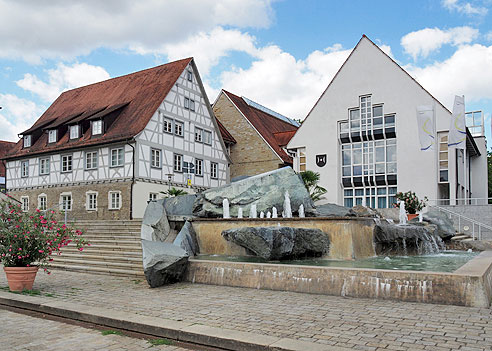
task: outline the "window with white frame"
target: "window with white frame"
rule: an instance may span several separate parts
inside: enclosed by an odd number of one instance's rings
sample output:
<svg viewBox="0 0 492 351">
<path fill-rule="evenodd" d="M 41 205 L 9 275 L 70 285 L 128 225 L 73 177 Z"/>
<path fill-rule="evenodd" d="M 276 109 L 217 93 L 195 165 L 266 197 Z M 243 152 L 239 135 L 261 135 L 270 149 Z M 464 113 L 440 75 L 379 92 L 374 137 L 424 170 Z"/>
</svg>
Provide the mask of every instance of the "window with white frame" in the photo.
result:
<svg viewBox="0 0 492 351">
<path fill-rule="evenodd" d="M 110 191 L 109 194 L 109 209 L 112 210 L 117 210 L 121 209 L 121 192 L 116 192 Z"/>
<path fill-rule="evenodd" d="M 29 161 L 22 161 L 21 164 L 21 177 L 28 177 L 29 175 Z"/>
<path fill-rule="evenodd" d="M 307 171 L 306 170 L 306 153 L 305 148 L 303 148 L 299 149 L 299 170 L 301 172 Z"/>
<path fill-rule="evenodd" d="M 48 132 L 48 143 L 53 143 L 57 142 L 57 129 L 50 129 Z"/>
<path fill-rule="evenodd" d="M 203 133 L 203 142 L 206 144 L 211 145 L 212 141 L 212 133 L 210 131 L 204 130 Z"/>
<path fill-rule="evenodd" d="M 97 197 L 98 193 L 93 191 L 89 191 L 91 192 L 86 192 L 86 210 L 89 211 L 96 211 L 97 209 Z"/>
<path fill-rule="evenodd" d="M 72 194 L 70 193 L 62 193 L 60 196 L 60 210 L 65 211 L 71 211 L 72 209 Z"/>
<path fill-rule="evenodd" d="M 187 70 L 186 77 L 187 75 L 187 80 L 191 82 L 193 81 L 193 72 L 191 70 Z"/>
<path fill-rule="evenodd" d="M 85 153 L 85 169 L 88 170 L 97 169 L 98 163 L 98 151 L 89 151 Z"/>
<path fill-rule="evenodd" d="M 70 128 L 70 139 L 75 139 L 79 138 L 79 133 L 80 129 L 79 125 L 71 125 Z"/>
<path fill-rule="evenodd" d="M 189 108 L 191 111 L 195 111 L 195 101 L 191 99 L 190 100 L 189 104 Z"/>
<path fill-rule="evenodd" d="M 214 179 L 218 178 L 218 164 L 214 162 L 211 162 L 211 178 L 215 178 Z"/>
<path fill-rule="evenodd" d="M 183 122 L 175 121 L 175 125 L 174 123 L 175 129 L 175 135 L 179 136 L 183 136 L 184 124 Z"/>
<path fill-rule="evenodd" d="M 190 107 L 190 99 L 187 97 L 185 97 L 184 100 L 184 107 L 185 109 L 189 109 Z"/>
<path fill-rule="evenodd" d="M 31 146 L 31 135 L 26 135 L 24 136 L 23 137 L 23 142 L 24 148 L 27 148 Z"/>
<path fill-rule="evenodd" d="M 156 201 L 157 199 L 158 194 L 156 193 L 151 193 L 153 192 L 149 193 L 149 201 Z"/>
<path fill-rule="evenodd" d="M 449 169 L 448 162 L 448 133 L 447 132 L 443 133 L 438 133 L 439 143 L 439 183 L 445 183 L 449 182 L 448 169 Z"/>
<path fill-rule="evenodd" d="M 151 167 L 156 168 L 161 168 L 161 150 L 152 148 L 151 151 Z"/>
<path fill-rule="evenodd" d="M 119 167 L 123 166 L 124 162 L 124 152 L 123 148 L 118 148 L 114 149 L 111 149 L 111 162 L 110 160 L 111 167 Z"/>
<path fill-rule="evenodd" d="M 50 172 L 50 158 L 48 157 L 44 158 L 40 158 L 39 161 L 39 174 L 42 175 L 48 175 Z"/>
<path fill-rule="evenodd" d="M 202 142 L 202 138 L 203 130 L 201 128 L 195 127 L 195 141 L 198 142 Z"/>
<path fill-rule="evenodd" d="M 103 128 L 103 121 L 101 120 L 94 120 L 96 121 L 92 121 L 92 135 L 98 135 L 102 134 Z"/>
<path fill-rule="evenodd" d="M 72 166 L 72 155 L 62 155 L 61 162 L 61 172 L 65 173 L 68 172 L 72 172 L 73 167 Z"/>
<path fill-rule="evenodd" d="M 180 154 L 174 154 L 174 171 L 178 172 L 182 172 L 182 166 L 183 156 Z"/>
<path fill-rule="evenodd" d="M 173 133 L 173 120 L 168 118 L 164 118 L 163 125 L 163 131 L 166 133 Z"/>
<path fill-rule="evenodd" d="M 38 195 L 38 209 L 41 211 L 46 211 L 47 209 L 47 196 L 45 194 L 42 194 Z"/>
<path fill-rule="evenodd" d="M 25 212 L 29 211 L 29 197 L 25 196 L 22 196 L 21 199 L 21 209 L 24 213 Z"/>
<path fill-rule="evenodd" d="M 396 186 L 384 187 L 379 187 L 347 188 L 344 189 L 344 206 L 348 207 L 352 207 L 356 205 L 362 205 L 365 197 L 365 204 L 370 207 L 377 208 L 391 208 L 397 201 L 396 196 L 397 190 Z"/>
<path fill-rule="evenodd" d="M 203 160 L 201 159 L 195 159 L 195 175 L 198 176 L 203 176 Z"/>
</svg>

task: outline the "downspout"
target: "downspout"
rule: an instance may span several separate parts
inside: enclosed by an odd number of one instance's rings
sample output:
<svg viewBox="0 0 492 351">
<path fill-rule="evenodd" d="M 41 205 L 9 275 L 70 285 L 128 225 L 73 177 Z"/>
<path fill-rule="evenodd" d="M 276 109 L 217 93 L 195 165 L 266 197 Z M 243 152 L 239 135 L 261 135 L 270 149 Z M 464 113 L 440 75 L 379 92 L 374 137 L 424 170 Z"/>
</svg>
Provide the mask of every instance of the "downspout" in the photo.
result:
<svg viewBox="0 0 492 351">
<path fill-rule="evenodd" d="M 132 165 L 133 163 L 132 170 L 132 179 L 130 193 L 130 220 L 133 220 L 133 190 L 135 182 L 135 149 L 134 145 L 129 142 L 129 140 L 126 141 L 126 142 L 132 149 Z M 134 139 L 129 139 L 132 140 Z"/>
<path fill-rule="evenodd" d="M 7 171 L 6 162 L 3 158 L 2 161 L 5 171 L 5 175 L 4 177 L 5 183 L 5 193 L 7 193 Z"/>
</svg>

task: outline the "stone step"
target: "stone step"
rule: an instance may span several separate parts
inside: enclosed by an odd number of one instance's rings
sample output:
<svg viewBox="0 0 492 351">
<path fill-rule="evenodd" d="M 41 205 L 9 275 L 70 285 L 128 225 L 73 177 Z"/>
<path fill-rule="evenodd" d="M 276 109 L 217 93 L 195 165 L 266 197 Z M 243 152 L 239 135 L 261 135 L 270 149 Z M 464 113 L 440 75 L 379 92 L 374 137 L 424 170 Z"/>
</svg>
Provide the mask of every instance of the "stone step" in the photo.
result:
<svg viewBox="0 0 492 351">
<path fill-rule="evenodd" d="M 111 268 L 127 270 L 134 271 L 138 271 L 143 270 L 142 263 L 113 262 L 95 260 L 81 259 L 65 258 L 61 256 L 57 256 L 52 263 L 60 264 L 68 266 L 81 266 L 79 265 L 95 267 Z"/>
<path fill-rule="evenodd" d="M 107 275 L 118 276 L 135 278 L 146 279 L 142 268 L 140 272 L 124 269 L 109 268 L 89 266 L 83 265 L 74 265 L 66 266 L 61 264 L 51 263 L 50 268 L 54 269 L 58 269 L 70 271 L 97 274 L 105 274 Z"/>
<path fill-rule="evenodd" d="M 111 250 L 97 249 L 95 250 L 91 247 L 83 249 L 82 253 L 84 255 L 90 255 L 109 256 L 114 257 L 118 256 L 133 257 L 142 257 L 142 250 L 137 251 L 119 250 Z M 71 254 L 82 254 L 79 250 L 74 247 L 64 247 L 62 250 L 62 256 L 66 253 Z"/>
<path fill-rule="evenodd" d="M 132 245 L 117 246 L 115 245 L 107 244 L 91 243 L 91 245 L 92 246 L 84 247 L 84 252 L 87 251 L 101 250 L 122 251 L 133 251 L 133 252 L 142 250 L 140 242 L 139 243 L 135 243 Z M 66 249 L 72 247 L 76 250 L 75 245 L 71 243 L 65 248 L 63 249 Z"/>
<path fill-rule="evenodd" d="M 456 235 L 451 238 L 451 240 L 456 241 L 470 238 L 470 235 L 464 234 L 459 234 L 461 235 Z"/>
<path fill-rule="evenodd" d="M 91 246 L 98 245 L 104 245 L 123 246 L 133 246 L 138 245 L 140 244 L 140 240 L 132 239 L 134 240 L 124 240 L 120 241 L 107 239 L 102 238 L 104 239 L 91 239 L 90 242 Z M 75 245 L 73 244 L 68 244 L 71 245 Z"/>
<path fill-rule="evenodd" d="M 87 254 L 87 252 L 81 253 L 64 252 L 59 256 L 54 257 L 55 262 L 60 260 L 58 259 L 66 260 L 64 259 L 86 260 L 91 261 L 108 262 L 127 263 L 131 263 L 135 264 L 142 265 L 142 254 L 139 256 L 133 256 L 121 255 L 109 255 L 91 254 Z"/>
<path fill-rule="evenodd" d="M 143 220 L 78 220 L 74 222 L 71 223 L 85 224 L 94 225 L 112 225 L 116 224 L 117 225 L 141 225 L 142 221 Z"/>
<path fill-rule="evenodd" d="M 129 241 L 140 242 L 141 238 L 140 236 L 128 236 L 120 235 L 122 236 L 106 234 L 104 235 L 90 234 L 88 235 L 84 235 L 83 237 L 90 242 L 94 240 L 112 240 L 116 242 L 123 241 Z"/>
</svg>

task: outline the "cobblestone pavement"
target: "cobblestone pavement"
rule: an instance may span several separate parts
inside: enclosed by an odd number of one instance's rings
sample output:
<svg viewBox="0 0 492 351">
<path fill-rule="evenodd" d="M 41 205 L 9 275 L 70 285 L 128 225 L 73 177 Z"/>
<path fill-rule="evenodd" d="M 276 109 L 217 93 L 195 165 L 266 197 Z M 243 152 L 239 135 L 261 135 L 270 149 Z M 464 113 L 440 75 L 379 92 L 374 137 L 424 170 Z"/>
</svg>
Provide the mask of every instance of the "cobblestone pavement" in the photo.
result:
<svg viewBox="0 0 492 351">
<path fill-rule="evenodd" d="M 46 350 L 55 351 L 62 351 L 75 350 L 79 351 L 119 350 L 134 351 L 147 350 L 151 347 L 151 351 L 190 351 L 190 350 L 174 346 L 162 345 L 152 345 L 147 340 L 118 335 L 102 335 L 101 331 L 50 320 L 46 320 L 12 312 L 0 309 L 0 349 L 5 350 L 32 351 L 42 351 Z"/>
<path fill-rule="evenodd" d="M 41 295 L 55 299 L 93 306 L 97 306 L 179 321 L 193 322 L 210 326 L 302 340 L 363 350 L 492 350 L 492 310 L 488 309 L 352 298 L 217 286 L 182 283 L 154 289 L 150 289 L 145 281 L 116 277 L 59 271 L 55 271 L 50 275 L 39 272 L 33 288 L 40 290 Z M 0 277 L 0 288 L 6 289 L 7 284 L 3 273 Z"/>
</svg>

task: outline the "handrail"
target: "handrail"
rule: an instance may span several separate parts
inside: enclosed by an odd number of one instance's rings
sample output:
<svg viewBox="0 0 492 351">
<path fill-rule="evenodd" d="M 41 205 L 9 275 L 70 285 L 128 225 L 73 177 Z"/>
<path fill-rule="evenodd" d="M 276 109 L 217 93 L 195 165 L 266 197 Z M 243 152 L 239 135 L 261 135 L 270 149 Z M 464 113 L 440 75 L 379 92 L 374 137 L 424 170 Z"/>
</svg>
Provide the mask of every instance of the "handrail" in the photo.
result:
<svg viewBox="0 0 492 351">
<path fill-rule="evenodd" d="M 478 240 L 482 240 L 482 227 L 487 230 L 492 231 L 492 226 L 480 222 L 476 220 L 471 218 L 442 207 L 433 205 L 429 205 L 427 206 L 430 210 L 430 208 L 434 208 L 438 210 L 458 217 L 458 232 L 462 231 L 461 230 L 461 223 L 462 219 L 466 221 L 471 222 L 472 226 L 472 237 L 474 241 L 475 239 L 475 225 L 477 225 L 478 229 Z"/>
<path fill-rule="evenodd" d="M 472 205 L 478 205 L 478 203 L 483 201 L 482 205 L 488 205 L 490 200 L 492 205 L 492 198 L 490 197 L 485 197 L 483 198 L 468 198 L 442 199 L 444 198 L 436 199 L 429 199 L 426 201 L 431 202 L 432 202 L 436 204 L 435 206 L 441 206 Z M 437 205 L 444 202 L 448 204 L 444 205 L 445 204 Z M 455 204 L 450 204 L 453 203 Z"/>
</svg>

